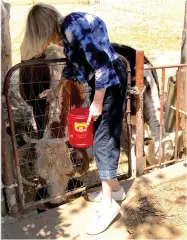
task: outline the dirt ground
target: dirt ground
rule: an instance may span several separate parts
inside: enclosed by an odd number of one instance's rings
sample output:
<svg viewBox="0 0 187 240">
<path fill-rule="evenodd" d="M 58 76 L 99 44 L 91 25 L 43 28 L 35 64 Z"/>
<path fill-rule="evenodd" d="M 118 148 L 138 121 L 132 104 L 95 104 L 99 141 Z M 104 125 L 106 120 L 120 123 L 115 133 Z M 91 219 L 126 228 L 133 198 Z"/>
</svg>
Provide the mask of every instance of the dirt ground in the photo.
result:
<svg viewBox="0 0 187 240">
<path fill-rule="evenodd" d="M 153 173 L 134 179 L 130 179 L 120 182 L 126 193 L 126 199 L 121 204 L 121 210 L 119 215 L 104 233 L 94 236 L 90 236 L 85 233 L 86 223 L 90 221 L 95 211 L 98 207 L 98 203 L 95 203 L 86 201 L 86 194 L 79 198 L 73 201 L 35 216 L 26 216 L 22 219 L 2 218 L 2 239 L 65 239 L 70 240 L 74 239 L 81 240 L 87 240 L 91 239 L 98 240 L 109 240 L 114 239 L 125 240 L 136 239 L 140 240 L 155 239 L 170 239 L 185 240 L 187 236 L 186 229 L 187 229 L 186 188 L 186 171 L 187 163 L 185 161 Z M 94 191 L 97 189 L 93 189 L 89 191 Z"/>
<path fill-rule="evenodd" d="M 138 195 L 136 196 L 128 207 L 123 209 L 125 214 L 121 221 L 126 225 L 127 229 L 130 234 L 132 239 L 185 239 L 185 234 L 187 226 L 187 216 L 186 218 L 187 211 L 186 207 L 187 201 L 186 192 L 187 188 L 186 183 L 186 178 L 175 180 L 176 181 L 161 184 L 157 186 L 153 187 L 148 186 L 140 187 Z"/>
</svg>

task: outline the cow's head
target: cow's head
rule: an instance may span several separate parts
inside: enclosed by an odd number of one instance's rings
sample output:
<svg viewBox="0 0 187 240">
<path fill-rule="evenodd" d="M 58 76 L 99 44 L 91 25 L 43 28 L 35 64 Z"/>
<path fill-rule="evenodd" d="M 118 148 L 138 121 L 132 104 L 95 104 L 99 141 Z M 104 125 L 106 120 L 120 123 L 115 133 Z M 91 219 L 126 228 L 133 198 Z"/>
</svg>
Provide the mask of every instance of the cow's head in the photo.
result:
<svg viewBox="0 0 187 240">
<path fill-rule="evenodd" d="M 70 176 L 72 176 L 74 172 L 73 170 L 73 166 L 69 152 L 66 144 L 64 140 L 62 139 L 42 139 L 40 140 L 39 140 L 35 147 L 36 148 L 37 158 L 35 165 L 35 168 L 38 175 L 44 179 L 47 185 L 48 191 L 50 195 L 50 197 L 55 197 L 59 195 L 63 195 L 62 196 L 57 199 L 49 201 L 52 203 L 58 204 L 65 200 L 64 194 L 65 194 Z"/>
</svg>

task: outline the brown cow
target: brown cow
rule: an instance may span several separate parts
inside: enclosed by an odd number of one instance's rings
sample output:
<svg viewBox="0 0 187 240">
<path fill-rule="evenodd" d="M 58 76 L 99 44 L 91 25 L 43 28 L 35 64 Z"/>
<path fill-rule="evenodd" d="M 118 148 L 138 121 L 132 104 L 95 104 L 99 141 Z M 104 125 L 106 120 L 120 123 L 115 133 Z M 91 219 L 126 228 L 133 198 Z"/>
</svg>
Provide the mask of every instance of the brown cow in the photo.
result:
<svg viewBox="0 0 187 240">
<path fill-rule="evenodd" d="M 84 101 L 84 86 L 76 82 L 64 79 L 61 79 L 61 74 L 63 69 L 63 65 L 55 64 L 46 64 L 41 66 L 33 65 L 35 66 L 20 69 L 20 77 L 19 81 L 20 85 L 20 91 L 22 96 L 33 108 L 34 115 L 37 125 L 39 134 L 38 135 L 38 139 L 34 140 L 37 157 L 35 164 L 35 170 L 38 175 L 44 179 L 48 186 L 48 190 L 50 197 L 54 197 L 58 195 L 62 195 L 66 192 L 69 178 L 76 172 L 83 173 L 89 168 L 89 159 L 87 153 L 84 149 L 74 149 L 73 160 L 70 153 L 67 142 L 67 114 L 70 109 L 76 107 L 81 107 Z M 50 46 L 40 58 L 63 58 L 62 49 L 55 46 Z M 39 96 L 45 89 L 55 89 L 53 96 L 49 99 L 38 98 Z M 59 203 L 63 201 L 64 197 L 60 197 L 49 202 L 53 203 Z M 74 165 L 79 160 L 79 169 L 74 169 Z"/>
</svg>

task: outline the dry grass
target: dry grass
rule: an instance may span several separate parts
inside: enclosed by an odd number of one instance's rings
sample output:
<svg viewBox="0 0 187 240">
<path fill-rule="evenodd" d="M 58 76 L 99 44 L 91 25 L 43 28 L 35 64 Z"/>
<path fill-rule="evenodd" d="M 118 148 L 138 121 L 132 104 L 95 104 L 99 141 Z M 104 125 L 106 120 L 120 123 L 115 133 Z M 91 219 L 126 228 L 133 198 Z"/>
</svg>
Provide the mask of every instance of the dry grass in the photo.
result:
<svg viewBox="0 0 187 240">
<path fill-rule="evenodd" d="M 142 0 L 137 4 L 138 0 L 132 0 L 130 7 L 126 6 L 126 10 L 102 5 L 81 5 L 71 4 L 54 5 L 60 10 L 63 15 L 65 15 L 73 11 L 84 11 L 95 14 L 101 17 L 106 23 L 111 41 L 121 43 L 132 46 L 139 49 L 143 49 L 148 57 L 153 58 L 153 64 L 154 62 L 155 51 L 160 55 L 167 52 L 169 55 L 172 51 L 177 54 L 174 56 L 176 64 L 178 63 L 180 54 L 182 30 L 183 26 L 184 4 L 184 0 L 178 0 L 177 3 L 171 0 L 171 4 L 165 4 L 170 1 L 150 1 Z M 19 47 L 23 37 L 25 21 L 28 11 L 31 6 L 12 6 L 10 24 L 12 41 L 13 65 L 20 61 Z"/>
</svg>

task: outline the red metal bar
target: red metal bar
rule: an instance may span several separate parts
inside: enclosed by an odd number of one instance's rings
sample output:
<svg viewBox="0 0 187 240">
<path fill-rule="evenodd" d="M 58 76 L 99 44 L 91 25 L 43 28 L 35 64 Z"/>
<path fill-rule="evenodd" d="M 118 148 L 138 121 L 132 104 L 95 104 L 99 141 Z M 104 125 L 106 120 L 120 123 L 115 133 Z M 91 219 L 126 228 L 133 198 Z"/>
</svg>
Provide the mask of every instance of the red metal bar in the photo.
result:
<svg viewBox="0 0 187 240">
<path fill-rule="evenodd" d="M 163 66 L 149 67 L 145 67 L 144 71 L 145 70 L 160 69 L 165 68 L 177 68 L 181 67 L 179 68 L 187 67 L 187 64 L 180 64 L 176 65 L 169 65 Z"/>
<path fill-rule="evenodd" d="M 140 93 L 140 96 L 137 99 L 136 119 L 136 175 L 139 176 L 143 175 L 143 152 L 144 132 L 144 128 L 143 109 L 143 97 Z M 141 93 L 143 89 L 144 73 L 144 52 L 142 51 L 136 51 L 136 87 L 138 88 L 139 92 Z"/>
<path fill-rule="evenodd" d="M 160 137 L 159 152 L 159 163 L 158 161 L 159 165 L 161 163 L 162 155 L 162 143 L 163 123 L 164 106 L 164 95 L 165 79 L 165 68 L 163 68 L 162 71 L 162 79 L 161 90 L 160 105 Z"/>
<path fill-rule="evenodd" d="M 150 170 L 154 168 L 158 168 L 158 167 L 172 163 L 175 163 L 176 162 L 175 159 L 173 160 L 167 161 L 163 163 L 159 164 L 153 165 L 149 167 L 144 168 L 144 170 Z M 179 159 L 178 158 L 177 163 L 183 161 L 187 160 L 187 158 L 182 158 L 184 159 Z"/>
<path fill-rule="evenodd" d="M 180 94 L 180 88 L 181 72 L 181 68 L 178 68 L 177 74 L 176 85 L 176 89 L 177 87 L 176 92 L 176 115 L 175 130 L 175 156 L 174 154 L 175 158 L 175 161 L 177 161 L 177 155 L 178 141 L 178 137 L 179 121 L 179 110 Z"/>
</svg>

